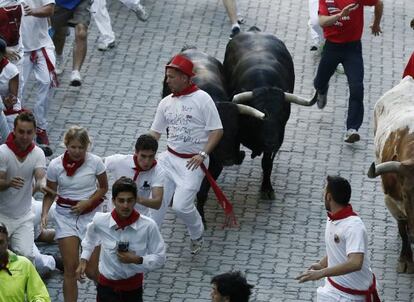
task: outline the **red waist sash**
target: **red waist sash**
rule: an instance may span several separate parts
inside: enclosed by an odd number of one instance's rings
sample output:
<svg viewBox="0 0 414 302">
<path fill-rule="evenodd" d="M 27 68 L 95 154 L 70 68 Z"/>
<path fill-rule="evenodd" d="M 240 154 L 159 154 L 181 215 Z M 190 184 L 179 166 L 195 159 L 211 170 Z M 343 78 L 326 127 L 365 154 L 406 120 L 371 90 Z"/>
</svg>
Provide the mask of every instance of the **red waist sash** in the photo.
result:
<svg viewBox="0 0 414 302">
<path fill-rule="evenodd" d="M 372 285 L 367 289 L 369 290 L 357 290 L 344 287 L 335 282 L 329 277 L 327 278 L 331 285 L 337 289 L 348 294 L 365 296 L 365 301 L 368 302 L 380 302 L 380 300 L 376 287 L 376 279 L 374 273 L 373 276 L 373 280 Z"/>
<path fill-rule="evenodd" d="M 233 211 L 233 206 L 224 194 L 204 164 L 202 162 L 200 166 L 210 184 L 217 198 L 219 204 L 223 209 L 226 215 L 225 222 L 223 226 L 228 226 L 237 225 L 236 218 Z M 191 158 L 198 154 L 187 154 L 179 153 L 167 146 L 167 150 L 172 154 L 180 158 L 187 159 Z"/>
<path fill-rule="evenodd" d="M 66 208 L 71 208 L 69 207 L 74 206 L 80 201 L 76 200 L 73 200 L 61 197 L 62 196 L 58 196 L 58 198 L 56 202 L 59 206 Z M 94 201 L 93 204 L 82 212 L 81 215 L 86 214 L 91 212 L 99 206 L 104 200 L 104 198 L 101 198 L 101 199 Z"/>
<path fill-rule="evenodd" d="M 106 286 L 111 288 L 115 291 L 131 291 L 142 287 L 143 285 L 143 277 L 144 277 L 143 273 L 137 273 L 137 274 L 129 278 L 125 279 L 115 280 L 107 279 L 104 275 L 100 274 L 99 273 L 98 279 L 98 283 L 103 286 Z"/>
</svg>

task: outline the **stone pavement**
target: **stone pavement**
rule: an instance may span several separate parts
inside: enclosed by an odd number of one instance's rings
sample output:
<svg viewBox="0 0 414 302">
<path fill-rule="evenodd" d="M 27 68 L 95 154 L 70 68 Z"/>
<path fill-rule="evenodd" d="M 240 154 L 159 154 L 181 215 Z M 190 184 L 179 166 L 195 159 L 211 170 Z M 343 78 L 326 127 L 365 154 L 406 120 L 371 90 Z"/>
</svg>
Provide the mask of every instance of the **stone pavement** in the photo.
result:
<svg viewBox="0 0 414 302">
<path fill-rule="evenodd" d="M 401 244 L 397 234 L 396 223 L 385 207 L 379 180 L 370 180 L 365 176 L 370 163 L 374 160 L 372 110 L 377 99 L 400 80 L 403 68 L 414 48 L 414 32 L 409 27 L 409 22 L 414 15 L 414 2 L 410 0 L 386 0 L 382 26 L 384 34 L 378 38 L 370 35 L 368 26 L 372 12 L 367 10 L 366 27 L 363 43 L 365 66 L 365 120 L 361 131 L 362 141 L 352 146 L 342 143 L 348 90 L 345 76 L 336 74 L 331 81 L 328 105 L 324 110 L 293 106 L 283 145 L 275 160 L 272 179 L 276 192 L 276 201 L 260 201 L 259 194 L 261 175 L 260 160 L 247 158 L 241 166 L 226 168 L 218 181 L 233 203 L 240 227 L 222 230 L 223 214 L 211 194 L 206 211 L 208 226 L 205 236 L 205 247 L 199 256 L 191 256 L 188 248 L 189 240 L 182 223 L 170 212 L 162 230 L 168 249 L 168 259 L 164 268 L 145 276 L 145 301 L 210 301 L 210 280 L 213 275 L 231 270 L 240 270 L 246 273 L 249 281 L 255 285 L 252 301 L 310 301 L 315 299 L 316 288 L 322 282 L 297 283 L 293 278 L 324 254 L 323 235 L 325 216 L 322 203 L 324 179 L 328 173 L 338 173 L 350 179 L 353 187 L 353 205 L 363 218 L 368 230 L 372 266 L 381 284 L 380 293 L 385 301 L 414 301 L 414 276 L 396 273 L 395 268 Z M 61 143 L 64 131 L 69 125 L 79 124 L 87 127 L 93 139 L 92 152 L 102 155 L 131 152 L 136 137 L 149 129 L 160 96 L 165 62 L 185 44 L 193 45 L 222 60 L 230 28 L 221 0 L 156 0 L 145 1 L 151 16 L 146 24 L 141 22 L 119 2 L 112 0 L 108 4 L 117 38 L 117 47 L 104 53 L 97 51 L 97 30 L 94 23 L 90 28 L 89 49 L 82 73 L 85 81 L 81 88 L 68 87 L 72 55 L 67 55 L 65 73 L 60 77 L 61 85 L 54 93 L 50 111 L 51 138 L 56 156 L 63 151 Z M 310 44 L 307 25 L 307 1 L 262 0 L 256 1 L 238 0 L 240 9 L 247 21 L 243 29 L 256 25 L 264 31 L 275 34 L 285 42 L 294 59 L 296 76 L 295 93 L 308 97 L 312 91 L 312 82 L 318 58 L 309 52 Z M 47 283 L 53 301 L 62 301 L 62 274 L 54 273 Z M 94 301 L 95 288 L 92 282 L 86 282 L 80 286 L 79 301 Z M 48 251 L 58 250 L 55 245 L 41 248 Z"/>
</svg>

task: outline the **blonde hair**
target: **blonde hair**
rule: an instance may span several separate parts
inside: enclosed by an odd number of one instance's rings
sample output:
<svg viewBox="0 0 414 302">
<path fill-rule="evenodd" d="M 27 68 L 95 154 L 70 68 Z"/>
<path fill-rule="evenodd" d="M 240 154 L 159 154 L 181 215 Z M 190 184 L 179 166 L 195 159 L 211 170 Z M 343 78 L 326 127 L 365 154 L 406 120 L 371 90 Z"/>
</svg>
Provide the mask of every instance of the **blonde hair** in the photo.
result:
<svg viewBox="0 0 414 302">
<path fill-rule="evenodd" d="M 69 143 L 74 140 L 78 140 L 84 148 L 90 147 L 89 146 L 91 142 L 87 131 L 85 128 L 78 126 L 71 126 L 66 132 L 64 136 L 64 143 L 67 147 Z"/>
</svg>

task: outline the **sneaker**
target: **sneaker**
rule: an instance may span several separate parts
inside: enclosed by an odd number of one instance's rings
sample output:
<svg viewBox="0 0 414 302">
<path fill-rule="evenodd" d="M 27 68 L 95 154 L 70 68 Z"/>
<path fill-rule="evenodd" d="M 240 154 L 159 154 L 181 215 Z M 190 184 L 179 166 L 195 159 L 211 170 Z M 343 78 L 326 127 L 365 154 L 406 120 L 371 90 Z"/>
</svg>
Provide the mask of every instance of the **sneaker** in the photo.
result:
<svg viewBox="0 0 414 302">
<path fill-rule="evenodd" d="M 324 93 L 326 94 L 320 94 L 318 91 L 317 100 L 317 106 L 319 109 L 323 109 L 326 106 L 327 102 L 327 94 L 328 92 Z"/>
<path fill-rule="evenodd" d="M 240 23 L 240 25 L 245 23 L 246 21 L 242 15 L 238 13 L 237 16 L 237 21 L 239 25 Z"/>
<path fill-rule="evenodd" d="M 56 75 L 59 75 L 63 73 L 63 64 L 64 64 L 63 60 L 63 56 L 61 55 L 56 55 L 56 59 L 55 70 Z"/>
<path fill-rule="evenodd" d="M 201 251 L 204 241 L 203 237 L 200 237 L 200 238 L 193 240 L 191 240 L 190 250 L 193 255 L 197 254 Z"/>
<path fill-rule="evenodd" d="M 62 272 L 64 272 L 63 260 L 62 259 L 60 255 L 56 254 L 47 253 L 45 254 L 53 257 L 55 261 L 55 265 L 56 269 Z"/>
<path fill-rule="evenodd" d="M 107 51 L 105 50 L 111 49 L 115 47 L 115 41 L 110 42 L 106 42 L 103 41 L 99 42 L 98 46 L 98 50 L 101 51 Z"/>
<path fill-rule="evenodd" d="M 70 86 L 74 86 L 76 87 L 81 86 L 82 82 L 81 76 L 79 71 L 77 70 L 73 70 L 71 76 Z"/>
<path fill-rule="evenodd" d="M 235 36 L 240 33 L 240 27 L 238 26 L 234 26 L 231 31 L 230 38 L 231 39 Z"/>
<path fill-rule="evenodd" d="M 345 135 L 344 141 L 347 143 L 352 143 L 356 142 L 360 140 L 360 136 L 357 130 L 353 129 L 348 129 Z"/>
<path fill-rule="evenodd" d="M 318 49 L 319 48 L 315 45 L 312 45 L 310 49 L 310 51 L 317 51 Z"/>
<path fill-rule="evenodd" d="M 144 22 L 148 20 L 148 14 L 144 6 L 140 4 L 138 4 L 136 8 L 132 9 L 133 13 L 134 11 L 138 19 Z"/>
<path fill-rule="evenodd" d="M 336 68 L 336 72 L 339 74 L 343 74 L 345 73 L 343 65 L 340 63 Z"/>
</svg>

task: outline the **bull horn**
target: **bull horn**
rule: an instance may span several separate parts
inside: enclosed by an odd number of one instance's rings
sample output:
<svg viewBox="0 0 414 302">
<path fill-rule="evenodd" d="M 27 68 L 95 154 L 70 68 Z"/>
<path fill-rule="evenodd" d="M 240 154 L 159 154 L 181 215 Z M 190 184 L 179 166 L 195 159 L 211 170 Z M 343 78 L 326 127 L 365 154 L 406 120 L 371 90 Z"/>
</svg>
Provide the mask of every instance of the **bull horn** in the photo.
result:
<svg viewBox="0 0 414 302">
<path fill-rule="evenodd" d="M 262 112 L 252 107 L 246 105 L 240 104 L 236 104 L 238 108 L 240 114 L 248 115 L 259 119 L 263 119 L 265 118 L 265 114 Z"/>
<path fill-rule="evenodd" d="M 285 100 L 288 102 L 293 103 L 304 106 L 311 106 L 315 104 L 317 100 L 317 93 L 315 90 L 315 93 L 312 99 L 308 100 L 299 96 L 289 93 L 285 92 Z"/>
<path fill-rule="evenodd" d="M 374 178 L 385 173 L 397 173 L 399 172 L 401 167 L 401 163 L 397 161 L 389 161 L 377 165 L 373 162 L 370 167 L 368 171 L 367 176 L 370 178 Z"/>
<path fill-rule="evenodd" d="M 249 101 L 249 100 L 253 98 L 253 93 L 252 91 L 249 91 L 245 92 L 239 93 L 233 96 L 232 102 L 239 104 L 241 103 L 245 103 Z"/>
</svg>

